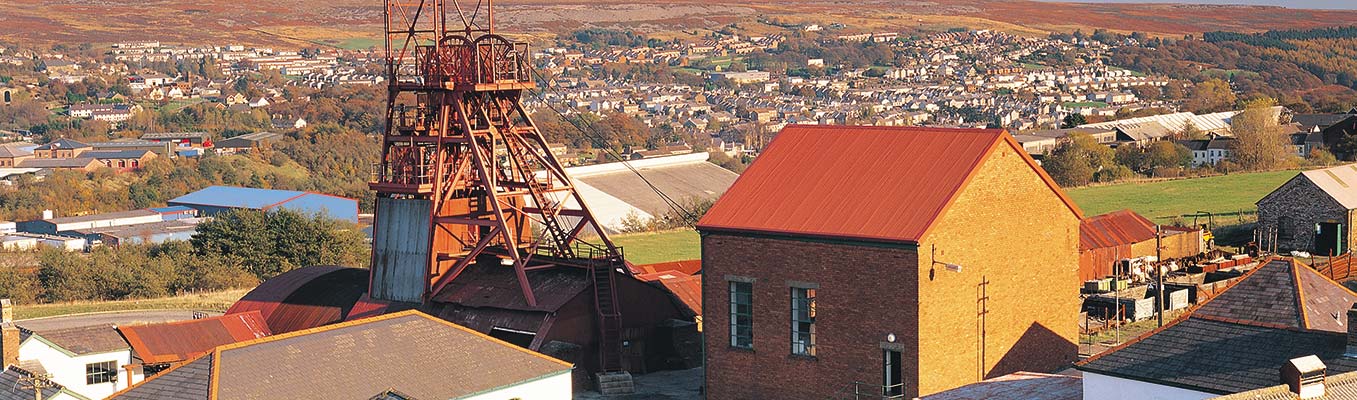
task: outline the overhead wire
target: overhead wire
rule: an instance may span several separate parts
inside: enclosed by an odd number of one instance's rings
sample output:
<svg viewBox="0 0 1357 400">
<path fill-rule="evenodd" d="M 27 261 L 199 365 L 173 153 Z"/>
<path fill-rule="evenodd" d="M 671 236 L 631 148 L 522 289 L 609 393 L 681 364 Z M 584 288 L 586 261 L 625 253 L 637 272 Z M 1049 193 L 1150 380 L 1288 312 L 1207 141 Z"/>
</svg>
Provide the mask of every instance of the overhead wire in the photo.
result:
<svg viewBox="0 0 1357 400">
<path fill-rule="evenodd" d="M 540 91 L 528 91 L 545 106 L 568 123 L 591 141 L 593 145 L 618 160 L 630 171 L 638 177 L 653 191 L 657 194 L 674 213 L 688 221 L 697 221 L 696 214 L 680 204 L 649 180 L 624 157 L 610 147 L 607 139 L 592 126 L 567 116 L 545 99 L 541 92 L 546 90 L 546 80 L 535 67 L 530 66 L 531 73 L 536 76 L 538 80 L 544 83 Z"/>
</svg>

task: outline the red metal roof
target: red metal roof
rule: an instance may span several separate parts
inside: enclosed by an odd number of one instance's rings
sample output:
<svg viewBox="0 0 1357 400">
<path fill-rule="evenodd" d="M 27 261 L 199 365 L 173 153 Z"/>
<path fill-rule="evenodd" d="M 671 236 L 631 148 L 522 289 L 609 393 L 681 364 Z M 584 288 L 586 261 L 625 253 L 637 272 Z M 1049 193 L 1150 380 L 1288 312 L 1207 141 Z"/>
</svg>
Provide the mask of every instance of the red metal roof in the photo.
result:
<svg viewBox="0 0 1357 400">
<path fill-rule="evenodd" d="M 1155 224 L 1146 218 L 1130 210 L 1122 210 L 1083 219 L 1080 225 L 1080 250 L 1085 250 L 1137 243 L 1155 238 Z"/>
<path fill-rule="evenodd" d="M 261 338 L 271 334 L 263 317 L 257 310 L 242 313 L 192 320 L 156 324 L 120 326 L 118 330 L 137 355 L 147 364 L 173 363 L 187 360 L 211 351 L 217 346 Z"/>
<path fill-rule="evenodd" d="M 1079 210 L 1005 131 L 994 129 L 964 129 L 909 127 L 793 126 L 783 129 L 759 157 L 698 223 L 702 230 L 759 232 L 917 243 L 970 179 L 977 167 L 996 147 L 1006 143 L 1015 149 L 1078 216 Z"/>
<path fill-rule="evenodd" d="M 702 308 L 701 275 L 666 275 L 650 281 L 663 287 L 667 290 L 684 305 L 698 315 L 702 315 Z"/>
<path fill-rule="evenodd" d="M 266 280 L 235 303 L 226 313 L 231 314 L 255 310 L 261 313 L 273 333 L 278 334 L 317 327 L 346 320 L 351 309 L 367 291 L 369 271 L 365 269 L 328 266 L 310 266 L 296 269 Z"/>
<path fill-rule="evenodd" d="M 640 279 L 648 281 L 652 280 L 645 277 L 659 273 L 675 273 L 683 275 L 691 275 L 699 273 L 702 267 L 700 258 L 691 260 L 685 260 L 630 266 L 631 269 Z"/>
</svg>

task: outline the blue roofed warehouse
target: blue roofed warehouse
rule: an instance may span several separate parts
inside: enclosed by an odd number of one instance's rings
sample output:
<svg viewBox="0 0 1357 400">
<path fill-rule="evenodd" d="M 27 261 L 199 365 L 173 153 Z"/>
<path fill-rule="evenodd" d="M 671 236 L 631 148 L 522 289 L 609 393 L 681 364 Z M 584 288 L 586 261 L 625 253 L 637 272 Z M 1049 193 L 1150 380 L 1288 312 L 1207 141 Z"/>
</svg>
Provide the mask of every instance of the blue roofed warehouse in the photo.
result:
<svg viewBox="0 0 1357 400">
<path fill-rule="evenodd" d="M 242 209 L 269 210 L 286 209 L 309 215 L 319 214 L 335 219 L 358 222 L 358 200 L 317 193 L 296 191 L 223 186 L 212 186 L 168 201 L 168 206 L 184 206 L 198 210 L 202 216 L 210 216 L 233 209 Z"/>
</svg>

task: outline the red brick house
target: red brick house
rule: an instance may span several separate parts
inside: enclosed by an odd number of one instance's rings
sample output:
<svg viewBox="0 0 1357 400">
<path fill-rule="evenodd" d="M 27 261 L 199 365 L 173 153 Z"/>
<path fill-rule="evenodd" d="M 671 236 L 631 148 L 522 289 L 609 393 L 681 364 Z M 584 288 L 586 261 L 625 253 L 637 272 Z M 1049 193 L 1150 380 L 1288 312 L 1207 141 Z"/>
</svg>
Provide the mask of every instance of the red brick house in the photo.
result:
<svg viewBox="0 0 1357 400">
<path fill-rule="evenodd" d="M 915 398 L 1018 371 L 1050 372 L 1067 367 L 1077 356 L 1079 210 L 1006 131 L 897 127 L 792 126 L 783 131 L 698 223 L 702 239 L 706 391 L 710 399 L 827 398 L 845 393 L 879 391 L 891 398 Z"/>
</svg>

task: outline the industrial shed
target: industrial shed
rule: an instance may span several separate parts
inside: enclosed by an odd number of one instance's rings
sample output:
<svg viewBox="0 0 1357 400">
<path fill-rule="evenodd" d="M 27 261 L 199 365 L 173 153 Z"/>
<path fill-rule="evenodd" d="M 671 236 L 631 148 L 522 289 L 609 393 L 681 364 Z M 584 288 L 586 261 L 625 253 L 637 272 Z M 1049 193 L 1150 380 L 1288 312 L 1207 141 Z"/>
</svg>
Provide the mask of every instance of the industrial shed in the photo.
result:
<svg viewBox="0 0 1357 400">
<path fill-rule="evenodd" d="M 702 235 L 704 320 L 708 398 L 831 398 L 839 390 L 854 387 L 901 398 L 925 396 L 1017 371 L 1053 371 L 1077 359 L 1079 210 L 1011 135 L 1002 130 L 897 127 L 789 126 L 783 130 L 697 225 Z"/>
<path fill-rule="evenodd" d="M 725 192 L 738 178 L 737 174 L 707 161 L 708 153 L 695 153 L 685 155 L 651 158 L 628 162 L 643 176 L 644 180 L 622 163 L 613 163 L 567 168 L 566 172 L 571 175 L 594 215 L 606 229 L 615 232 L 623 230 L 625 220 L 632 216 L 644 221 L 671 213 L 669 205 L 649 186 L 652 185 L 680 204 L 698 201 L 713 201 Z"/>
<path fill-rule="evenodd" d="M 1195 256 L 1203 252 L 1205 247 L 1200 229 L 1164 226 L 1160 228 L 1160 244 L 1162 251 L 1156 254 L 1156 225 L 1148 219 L 1130 210 L 1121 210 L 1084 219 L 1080 224 L 1079 276 L 1081 280 L 1094 280 L 1125 273 L 1116 271 L 1115 266 L 1120 260 L 1150 256 L 1161 256 L 1164 260 Z"/>
<path fill-rule="evenodd" d="M 295 191 L 223 186 L 212 186 L 207 188 L 172 199 L 167 202 L 169 206 L 184 206 L 198 210 L 204 216 L 210 216 L 234 209 L 250 209 L 267 211 L 285 209 L 309 215 L 324 215 L 331 218 L 353 222 L 358 220 L 358 200 L 318 193 Z"/>
</svg>

